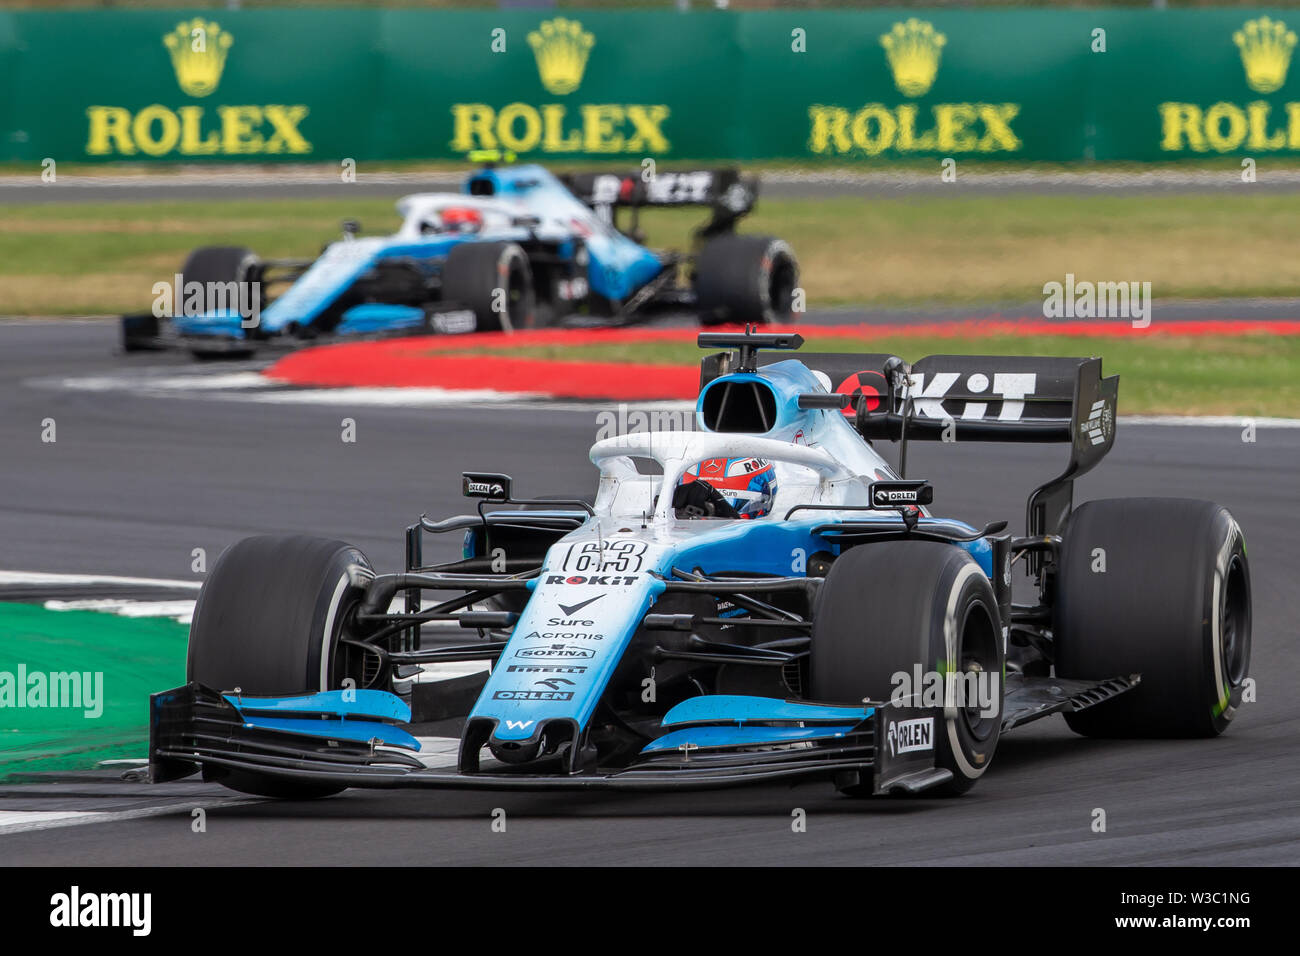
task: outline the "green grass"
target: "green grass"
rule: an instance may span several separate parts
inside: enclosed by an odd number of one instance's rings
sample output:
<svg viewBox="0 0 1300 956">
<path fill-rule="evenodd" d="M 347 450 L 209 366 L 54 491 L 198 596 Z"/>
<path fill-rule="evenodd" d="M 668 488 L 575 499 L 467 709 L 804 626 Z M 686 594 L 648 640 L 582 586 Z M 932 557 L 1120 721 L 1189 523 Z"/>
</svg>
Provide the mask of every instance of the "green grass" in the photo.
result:
<svg viewBox="0 0 1300 956">
<path fill-rule="evenodd" d="M 1041 298 L 1043 284 L 1071 273 L 1082 279 L 1150 281 L 1155 299 L 1300 295 L 1300 256 L 1291 255 L 1300 208 L 1300 194 L 1251 194 L 1245 186 L 1241 192 L 1171 196 L 928 195 L 902 198 L 764 199 L 742 229 L 786 237 L 798 252 L 809 308 L 859 303 L 880 306 L 1030 301 Z M 337 235 L 342 218 L 359 218 L 369 233 L 390 233 L 399 222 L 390 200 L 349 197 L 343 185 L 338 199 L 137 202 L 0 206 L 0 311 L 9 314 L 100 314 L 147 309 L 154 282 L 169 277 L 195 245 L 245 244 L 266 257 L 311 256 Z M 641 222 L 655 247 L 686 248 L 701 211 L 649 210 Z"/>
<path fill-rule="evenodd" d="M 1300 336 L 1247 335 L 1198 337 L 1157 334 L 1118 338 L 1085 338 L 1061 336 L 986 336 L 967 338 L 886 335 L 875 338 L 820 337 L 810 330 L 804 347 L 807 351 L 892 353 L 911 361 L 933 354 L 975 354 L 1101 356 L 1105 374 L 1121 374 L 1119 405 L 1121 414 L 1219 415 L 1297 417 L 1300 413 Z M 690 342 L 632 342 L 625 344 L 511 349 L 512 356 L 578 360 L 677 364 L 698 364 L 701 352 Z"/>
<path fill-rule="evenodd" d="M 144 757 L 147 751 L 149 694 L 183 683 L 188 627 L 166 618 L 132 619 L 91 611 L 50 611 L 34 604 L 0 603 L 0 778 L 15 772 L 92 768 L 99 760 Z M 25 704 L 41 700 L 32 696 L 31 675 L 74 672 L 95 675 L 91 680 L 102 692 L 94 708 L 49 706 L 16 706 L 16 683 L 21 665 L 30 683 L 22 690 Z"/>
</svg>

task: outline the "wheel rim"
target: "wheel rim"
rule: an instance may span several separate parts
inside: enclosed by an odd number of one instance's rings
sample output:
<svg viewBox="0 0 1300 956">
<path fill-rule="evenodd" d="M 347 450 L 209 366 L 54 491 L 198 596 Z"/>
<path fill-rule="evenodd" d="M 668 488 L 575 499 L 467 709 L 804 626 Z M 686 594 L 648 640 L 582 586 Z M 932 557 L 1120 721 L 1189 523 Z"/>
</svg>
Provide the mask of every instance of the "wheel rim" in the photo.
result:
<svg viewBox="0 0 1300 956">
<path fill-rule="evenodd" d="M 526 264 L 517 256 L 511 255 L 505 268 L 506 278 L 506 298 L 503 328 L 507 331 L 530 327 L 529 291 Z"/>
<path fill-rule="evenodd" d="M 1231 559 L 1225 581 L 1223 597 L 1219 611 L 1220 619 L 1221 649 L 1223 672 L 1229 687 L 1236 687 L 1244 681 L 1249 659 L 1250 637 L 1250 616 L 1244 565 L 1238 555 Z"/>
<path fill-rule="evenodd" d="M 796 273 L 794 262 L 782 254 L 774 257 L 769 273 L 768 298 L 769 308 L 775 316 L 788 316 L 792 310 Z"/>
<path fill-rule="evenodd" d="M 981 602 L 969 606 L 962 624 L 960 641 L 957 651 L 958 672 L 962 677 L 964 690 L 972 684 L 1000 678 L 1000 665 L 998 657 L 998 641 L 989 612 Z M 1000 700 L 996 702 L 994 715 L 987 716 L 982 713 L 977 693 L 972 695 L 966 690 L 965 705 L 958 708 L 958 718 L 974 740 L 983 741 L 989 739 L 998 727 L 1000 714 Z M 973 683 L 966 675 L 975 675 Z"/>
</svg>

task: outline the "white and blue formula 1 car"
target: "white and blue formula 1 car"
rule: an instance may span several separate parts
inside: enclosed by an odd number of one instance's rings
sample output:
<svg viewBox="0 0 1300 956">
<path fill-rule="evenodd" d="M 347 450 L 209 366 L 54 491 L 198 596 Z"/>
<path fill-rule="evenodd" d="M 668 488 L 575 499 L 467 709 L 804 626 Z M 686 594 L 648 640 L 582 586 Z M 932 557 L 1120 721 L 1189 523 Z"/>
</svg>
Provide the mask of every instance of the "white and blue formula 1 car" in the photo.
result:
<svg viewBox="0 0 1300 956">
<path fill-rule="evenodd" d="M 733 170 L 660 173 L 651 178 L 605 173 L 557 176 L 536 165 L 484 168 L 468 176 L 462 193 L 409 194 L 396 204 L 403 223 L 393 236 L 362 237 L 356 221 L 345 221 L 343 238 L 328 245 L 315 261 L 264 260 L 245 247 L 205 247 L 194 251 L 181 269 L 167 308 L 122 318 L 123 346 L 128 351 L 184 346 L 197 355 L 249 355 L 260 346 L 368 336 L 512 330 L 562 324 L 617 325 L 640 321 L 664 309 L 697 313 L 702 323 L 766 323 L 790 317 L 799 269 L 792 249 L 778 238 L 735 233 L 735 225 L 754 208 L 758 182 Z M 703 206 L 711 217 L 695 231 L 691 253 L 650 250 L 638 225 L 639 211 L 646 206 Z"/>
<path fill-rule="evenodd" d="M 342 541 L 294 536 L 256 536 L 230 547 L 211 570 L 197 602 L 188 652 L 188 684 L 152 696 L 149 779 L 162 782 L 196 773 L 237 790 L 270 796 L 317 797 L 350 787 L 573 788 L 700 788 L 801 777 L 824 778 L 849 795 L 967 790 L 991 767 L 1002 732 L 1057 712 L 1078 732 L 1093 736 L 1212 736 L 1224 731 L 1239 706 L 1250 657 L 1251 583 L 1241 530 L 1227 510 L 1206 501 L 1110 498 L 1072 507 L 1073 480 L 1098 462 L 1114 442 L 1118 378 L 1102 378 L 1099 359 L 933 356 L 909 366 L 888 355 L 780 355 L 802 344 L 798 335 L 703 333 L 701 345 L 729 350 L 705 358 L 695 430 L 608 437 L 590 449 L 600 479 L 595 499 L 520 501 L 505 474 L 467 473 L 463 491 L 478 501 L 477 513 L 409 527 L 405 572 L 378 575 L 361 552 Z M 1072 451 L 1065 471 L 1030 494 L 1025 536 L 1011 536 L 1001 520 L 981 529 L 930 513 L 931 485 L 901 477 L 872 446 L 875 441 L 943 440 L 1064 442 Z M 411 681 L 430 664 L 490 661 L 490 672 L 467 698 L 451 746 L 421 742 L 421 711 L 444 718 L 455 711 L 434 684 Z M 464 535 L 462 560 L 427 566 L 422 545 L 429 533 Z M 1038 597 L 1029 604 L 1012 601 L 1012 573 L 1024 570 Z M 728 485 L 736 460 L 763 479 Z"/>
</svg>

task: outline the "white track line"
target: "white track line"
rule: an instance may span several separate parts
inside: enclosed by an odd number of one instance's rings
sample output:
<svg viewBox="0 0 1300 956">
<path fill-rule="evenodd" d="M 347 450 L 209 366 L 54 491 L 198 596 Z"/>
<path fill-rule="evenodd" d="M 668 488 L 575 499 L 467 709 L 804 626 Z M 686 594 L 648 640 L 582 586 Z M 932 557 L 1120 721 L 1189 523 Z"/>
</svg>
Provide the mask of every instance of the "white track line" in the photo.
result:
<svg viewBox="0 0 1300 956">
<path fill-rule="evenodd" d="M 488 407 L 514 402 L 517 406 L 549 410 L 599 410 L 604 408 L 631 407 L 645 411 L 662 409 L 691 410 L 696 403 L 688 400 L 604 401 L 583 402 L 553 398 L 542 392 L 505 392 L 488 389 L 461 390 L 430 387 L 294 387 L 253 370 L 227 373 L 196 372 L 151 376 L 124 373 L 34 381 L 30 384 L 53 384 L 64 389 L 87 391 L 126 391 L 152 397 L 212 398 L 273 404 L 340 405 L 399 408 L 477 406 Z M 1244 427 L 1251 423 L 1257 428 L 1300 428 L 1299 418 L 1226 416 L 1124 415 L 1118 417 L 1122 424 L 1191 427 Z"/>
<path fill-rule="evenodd" d="M 1240 416 L 1135 416 L 1119 416 L 1119 422 L 1123 424 L 1195 427 L 1226 427 L 1243 428 L 1251 424 L 1258 428 L 1300 428 L 1300 419 L 1288 418 Z"/>
<path fill-rule="evenodd" d="M 399 408 L 476 406 L 489 407 L 514 402 L 517 406 L 542 410 L 571 410 L 594 411 L 608 408 L 633 407 L 640 411 L 694 409 L 695 403 L 689 400 L 601 401 L 558 400 L 539 392 L 504 392 L 487 389 L 464 390 L 410 387 L 291 387 L 252 371 L 223 374 L 172 375 L 147 378 L 110 375 L 59 379 L 55 384 L 66 389 L 93 391 L 127 391 L 157 397 L 212 398 L 273 404 L 338 405 Z M 1192 427 L 1243 427 L 1253 423 L 1256 428 L 1300 429 L 1300 418 L 1234 416 L 1123 415 L 1118 418 L 1121 424 Z"/>
<path fill-rule="evenodd" d="M 46 585 L 77 586 L 98 585 L 102 584 L 162 588 L 172 588 L 198 591 L 202 585 L 200 581 L 100 575 L 74 574 L 0 570 L 0 585 Z"/>
<path fill-rule="evenodd" d="M 115 811 L 0 811 L 0 837 L 14 833 L 38 831 L 83 825 L 111 823 L 167 815 L 191 814 L 194 809 L 215 810 L 236 806 L 267 802 L 260 798 L 207 798 L 193 801 L 180 801 L 171 805 Z"/>
<path fill-rule="evenodd" d="M 146 601 L 104 598 L 100 599 L 48 600 L 44 602 L 44 609 L 51 611 L 94 611 L 113 614 L 129 618 L 145 618 L 168 617 L 182 624 L 191 624 L 196 601 L 192 600 L 166 601 Z"/>
<path fill-rule="evenodd" d="M 284 388 L 259 392 L 247 391 L 221 396 L 229 399 L 272 404 L 329 404 L 401 407 L 461 405 L 468 404 L 487 404 L 496 405 L 513 402 L 541 402 L 551 397 L 545 393 L 513 392 L 500 392 L 488 389 L 466 390 L 454 390 L 435 388 L 340 387 L 336 388 Z"/>
</svg>

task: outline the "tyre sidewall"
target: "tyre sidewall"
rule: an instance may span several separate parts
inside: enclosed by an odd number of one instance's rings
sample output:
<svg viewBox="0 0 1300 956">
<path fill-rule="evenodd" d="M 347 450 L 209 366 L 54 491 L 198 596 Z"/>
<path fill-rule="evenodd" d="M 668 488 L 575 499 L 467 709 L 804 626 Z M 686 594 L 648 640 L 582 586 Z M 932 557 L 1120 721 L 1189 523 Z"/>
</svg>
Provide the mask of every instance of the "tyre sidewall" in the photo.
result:
<svg viewBox="0 0 1300 956">
<path fill-rule="evenodd" d="M 944 674 L 962 674 L 962 663 L 959 659 L 959 637 L 967 626 L 975 626 L 970 616 L 982 613 L 987 616 L 997 669 L 993 684 L 996 689 L 996 711 L 977 737 L 960 712 L 960 701 L 951 685 L 945 687 L 943 725 L 936 737 L 936 763 L 953 771 L 954 779 L 949 789 L 960 792 L 970 788 L 991 765 L 999 740 L 1004 701 L 1004 668 L 1005 650 L 999 625 L 996 600 L 988 579 L 975 561 L 967 557 L 966 561 L 952 561 L 945 570 L 944 580 L 935 593 L 930 632 L 932 669 Z"/>
</svg>

